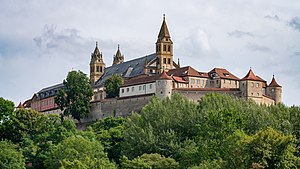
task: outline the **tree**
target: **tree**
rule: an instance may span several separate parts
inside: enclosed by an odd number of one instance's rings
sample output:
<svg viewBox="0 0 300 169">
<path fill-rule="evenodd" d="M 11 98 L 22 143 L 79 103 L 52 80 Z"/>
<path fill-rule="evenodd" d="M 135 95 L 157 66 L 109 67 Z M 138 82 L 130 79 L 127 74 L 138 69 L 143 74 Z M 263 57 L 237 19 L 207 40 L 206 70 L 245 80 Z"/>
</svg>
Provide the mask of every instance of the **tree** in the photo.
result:
<svg viewBox="0 0 300 169">
<path fill-rule="evenodd" d="M 122 162 L 121 164 L 123 169 L 130 169 L 134 168 L 145 169 L 175 169 L 179 168 L 179 163 L 174 160 L 174 159 L 169 157 L 167 158 L 156 153 L 154 154 L 144 154 L 132 160 L 127 160 L 129 159 L 125 156 L 123 156 L 121 160 Z"/>
<path fill-rule="evenodd" d="M 1 97 L 0 98 L 0 123 L 3 123 L 4 121 L 9 119 L 9 117 L 10 119 L 12 115 L 14 110 L 14 103 L 11 101 L 5 99 Z"/>
<path fill-rule="evenodd" d="M 112 98 L 119 97 L 119 90 L 121 86 L 124 82 L 123 83 L 123 79 L 120 75 L 116 75 L 116 74 L 112 76 L 105 80 L 104 85 L 107 99 L 108 98 Z"/>
<path fill-rule="evenodd" d="M 114 160 L 116 163 L 120 163 L 119 162 L 121 151 L 121 142 L 122 144 L 124 140 L 124 136 L 123 133 L 126 120 L 126 119 L 121 117 L 115 118 L 110 116 L 110 117 L 105 118 L 98 121 L 91 125 L 91 126 L 93 130 L 96 134 L 97 136 L 97 140 L 101 141 L 104 147 L 105 152 L 107 152 L 110 160 Z"/>
<path fill-rule="evenodd" d="M 50 169 L 65 168 L 91 168 L 100 169 L 105 168 L 110 169 L 114 169 L 116 168 L 115 164 L 111 163 L 104 152 L 104 149 L 100 142 L 96 141 L 92 141 L 81 136 L 71 136 L 64 140 L 56 146 L 54 146 L 49 154 L 47 159 L 45 160 L 45 164 L 46 168 Z"/>
<path fill-rule="evenodd" d="M 60 108 L 63 112 L 64 115 L 72 115 L 72 117 L 80 122 L 81 118 L 87 117 L 90 112 L 90 102 L 92 95 L 93 97 L 93 92 L 92 87 L 88 78 L 83 72 L 79 71 L 72 71 L 68 73 L 66 80 L 63 81 L 64 87 L 61 91 L 59 91 L 55 98 L 55 102 Z"/>
<path fill-rule="evenodd" d="M 3 169 L 13 169 L 11 168 L 25 169 L 25 161 L 21 152 L 18 152 L 15 145 L 7 141 L 0 141 L 0 168 Z"/>
</svg>

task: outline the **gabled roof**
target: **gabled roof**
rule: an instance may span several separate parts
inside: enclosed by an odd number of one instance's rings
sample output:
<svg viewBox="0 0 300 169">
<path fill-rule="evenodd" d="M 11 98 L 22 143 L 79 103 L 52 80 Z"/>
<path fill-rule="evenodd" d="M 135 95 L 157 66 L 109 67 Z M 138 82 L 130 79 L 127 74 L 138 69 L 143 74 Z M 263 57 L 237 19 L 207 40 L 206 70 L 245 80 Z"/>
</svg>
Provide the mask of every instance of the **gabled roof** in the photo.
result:
<svg viewBox="0 0 300 169">
<path fill-rule="evenodd" d="M 135 59 L 131 60 L 118 64 L 113 65 L 109 67 L 105 68 L 104 74 L 96 81 L 95 86 L 99 86 L 103 85 L 105 80 L 115 74 L 122 76 L 124 78 L 129 78 L 134 77 L 140 75 L 144 73 L 144 68 L 146 59 L 150 62 L 157 57 L 155 53 L 153 54 L 148 55 Z"/>
<path fill-rule="evenodd" d="M 211 78 L 218 77 L 222 78 L 223 79 L 239 80 L 240 80 L 240 79 L 231 73 L 227 70 L 223 68 L 215 68 L 213 69 L 209 72 L 208 73 Z"/>
<path fill-rule="evenodd" d="M 61 89 L 64 87 L 64 84 L 62 83 L 48 87 L 44 88 L 41 90 L 36 94 L 38 98 L 39 97 L 41 99 L 53 96 Z"/>
<path fill-rule="evenodd" d="M 184 83 L 188 83 L 188 81 L 187 81 L 182 77 L 175 76 L 171 76 L 175 82 Z"/>
<path fill-rule="evenodd" d="M 271 83 L 270 82 L 269 87 L 283 87 L 279 85 L 276 81 L 274 75 L 273 76 Z"/>
<path fill-rule="evenodd" d="M 163 22 L 159 33 L 158 38 L 162 38 L 167 37 L 169 38 L 170 36 L 167 26 L 165 19 L 165 15 L 163 18 Z"/>
<path fill-rule="evenodd" d="M 136 85 L 149 83 L 154 82 L 159 78 L 159 75 L 157 74 L 152 76 L 146 75 L 142 75 L 130 78 L 125 80 L 123 85 L 121 86 L 124 87 Z"/>
<path fill-rule="evenodd" d="M 208 77 L 208 74 L 206 73 L 199 72 L 193 68 L 189 66 L 185 66 L 187 67 L 184 67 L 176 69 L 172 69 L 167 72 L 168 75 L 171 76 L 186 77 L 186 76 L 201 77 Z"/>
</svg>

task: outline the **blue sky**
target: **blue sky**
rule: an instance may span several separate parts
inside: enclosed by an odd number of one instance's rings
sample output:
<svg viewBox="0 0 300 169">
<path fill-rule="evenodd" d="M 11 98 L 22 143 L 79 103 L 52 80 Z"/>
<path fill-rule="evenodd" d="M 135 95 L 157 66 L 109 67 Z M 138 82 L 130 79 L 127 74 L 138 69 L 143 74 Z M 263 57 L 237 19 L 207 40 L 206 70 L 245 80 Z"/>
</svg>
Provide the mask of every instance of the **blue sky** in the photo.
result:
<svg viewBox="0 0 300 169">
<path fill-rule="evenodd" d="M 16 103 L 31 98 L 33 94 L 45 87 L 59 83 L 64 79 L 69 71 L 80 69 L 88 74 L 89 70 L 90 53 L 94 50 L 95 42 L 99 40 L 99 46 L 107 66 L 111 65 L 113 56 L 117 49 L 117 44 L 120 44 L 121 51 L 125 56 L 126 60 L 153 53 L 156 40 L 162 20 L 162 15 L 166 14 L 167 23 L 174 45 L 174 59 L 180 58 L 182 66 L 189 65 L 200 71 L 208 71 L 216 67 L 225 68 L 237 76 L 241 78 L 252 68 L 255 74 L 260 76 L 269 82 L 274 72 L 278 83 L 283 86 L 283 102 L 288 105 L 300 105 L 300 1 L 296 0 L 283 1 L 279 0 L 253 0 L 249 1 L 237 0 L 223 0 L 215 1 L 193 0 L 184 1 L 176 0 L 168 0 L 164 1 L 156 0 L 151 1 L 141 0 L 91 0 L 87 1 L 71 0 L 60 1 L 56 0 L 30 0 L 26 1 L 18 0 L 0 0 L 0 96 L 11 100 Z"/>
</svg>

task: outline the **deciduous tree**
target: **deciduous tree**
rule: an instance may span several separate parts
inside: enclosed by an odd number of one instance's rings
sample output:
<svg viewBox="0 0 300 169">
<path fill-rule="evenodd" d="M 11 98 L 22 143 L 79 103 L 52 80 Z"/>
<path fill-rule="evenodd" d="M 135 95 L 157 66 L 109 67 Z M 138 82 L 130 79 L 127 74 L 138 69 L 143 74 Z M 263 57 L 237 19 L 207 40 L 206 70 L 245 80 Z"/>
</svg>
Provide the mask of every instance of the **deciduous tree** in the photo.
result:
<svg viewBox="0 0 300 169">
<path fill-rule="evenodd" d="M 122 84 L 123 86 L 123 78 L 121 76 L 117 75 L 114 75 L 105 80 L 104 85 L 107 99 L 108 98 L 112 98 L 119 97 L 119 90 L 121 86 Z"/>
<path fill-rule="evenodd" d="M 72 117 L 80 122 L 81 119 L 87 117 L 90 112 L 90 102 L 92 95 L 93 97 L 93 92 L 92 87 L 88 78 L 83 72 L 79 71 L 72 71 L 68 73 L 66 80 L 63 81 L 64 87 L 61 91 L 60 90 L 55 98 L 55 102 L 60 108 L 63 111 L 64 115 L 71 115 Z"/>
</svg>

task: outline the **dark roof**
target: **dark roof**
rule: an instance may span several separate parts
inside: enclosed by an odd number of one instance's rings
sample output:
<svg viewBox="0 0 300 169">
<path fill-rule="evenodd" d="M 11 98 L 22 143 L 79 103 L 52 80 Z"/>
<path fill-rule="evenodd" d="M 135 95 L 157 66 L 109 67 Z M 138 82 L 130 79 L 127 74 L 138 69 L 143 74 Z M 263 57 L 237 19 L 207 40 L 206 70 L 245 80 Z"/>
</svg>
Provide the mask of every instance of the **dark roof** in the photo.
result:
<svg viewBox="0 0 300 169">
<path fill-rule="evenodd" d="M 158 79 L 159 79 L 159 75 L 157 74 L 152 76 L 146 75 L 142 75 L 131 78 L 125 80 L 123 85 L 121 86 L 123 87 L 135 85 L 144 84 L 154 82 Z"/>
<path fill-rule="evenodd" d="M 269 87 L 281 87 L 276 81 L 274 75 L 273 76 L 271 83 L 270 82 Z"/>
<path fill-rule="evenodd" d="M 37 93 L 37 96 L 41 99 L 53 96 L 61 89 L 64 87 L 64 84 L 62 83 L 48 87 L 44 88 Z"/>
<path fill-rule="evenodd" d="M 223 68 L 215 68 L 213 69 L 209 72 L 207 73 L 209 74 L 211 78 L 218 77 L 220 77 L 222 79 L 226 79 L 237 80 L 241 80 L 227 70 Z"/>
<path fill-rule="evenodd" d="M 239 91 L 239 89 L 237 88 L 177 88 L 174 90 L 185 91 Z"/>
<path fill-rule="evenodd" d="M 148 55 L 132 60 L 128 61 L 118 64 L 113 65 L 109 67 L 105 68 L 105 73 L 99 78 L 95 84 L 95 86 L 98 86 L 103 85 L 104 81 L 108 78 L 115 74 L 117 74 L 123 77 L 124 78 L 129 78 L 134 77 L 140 75 L 144 73 L 144 68 L 146 59 L 150 62 L 156 58 L 156 53 Z"/>
</svg>

